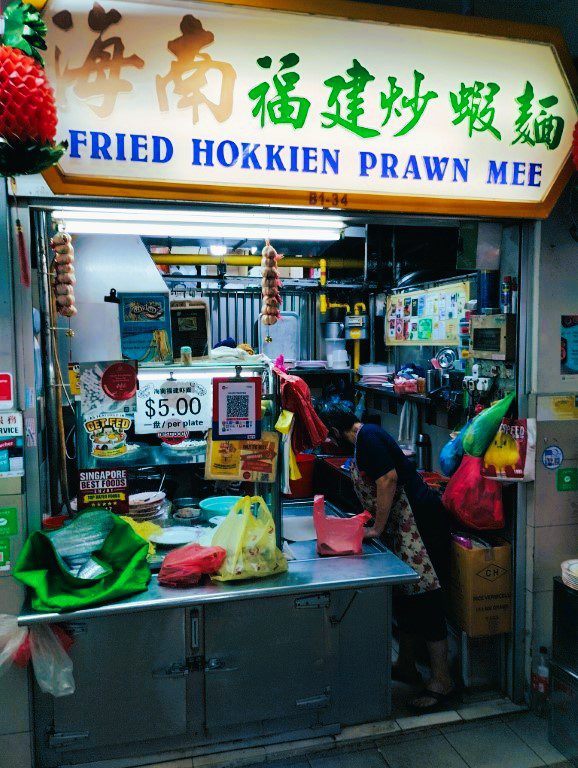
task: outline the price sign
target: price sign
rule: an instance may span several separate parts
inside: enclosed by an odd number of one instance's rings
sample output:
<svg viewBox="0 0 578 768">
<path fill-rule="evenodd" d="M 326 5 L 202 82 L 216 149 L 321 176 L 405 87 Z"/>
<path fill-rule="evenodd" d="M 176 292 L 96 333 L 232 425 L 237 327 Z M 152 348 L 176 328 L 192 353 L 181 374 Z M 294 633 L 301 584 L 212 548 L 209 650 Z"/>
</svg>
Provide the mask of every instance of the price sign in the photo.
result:
<svg viewBox="0 0 578 768">
<path fill-rule="evenodd" d="M 158 383 L 141 382 L 137 397 L 137 406 L 135 418 L 135 433 L 140 434 L 147 434 L 163 432 L 206 431 L 211 425 L 211 396 L 209 383 L 186 380 L 168 380 Z"/>
</svg>

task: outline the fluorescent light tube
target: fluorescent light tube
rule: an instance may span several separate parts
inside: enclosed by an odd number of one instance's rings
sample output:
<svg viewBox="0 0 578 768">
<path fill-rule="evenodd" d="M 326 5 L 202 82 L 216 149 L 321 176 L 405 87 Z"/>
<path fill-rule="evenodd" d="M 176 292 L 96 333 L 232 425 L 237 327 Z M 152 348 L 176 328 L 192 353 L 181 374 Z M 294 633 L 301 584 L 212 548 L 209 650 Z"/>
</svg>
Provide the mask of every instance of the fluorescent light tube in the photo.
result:
<svg viewBox="0 0 578 768">
<path fill-rule="evenodd" d="M 268 238 L 281 240 L 316 241 L 331 241 L 340 240 L 342 230 L 334 229 L 266 227 L 243 226 L 237 225 L 228 227 L 214 224 L 203 225 L 199 224 L 195 225 L 148 223 L 109 222 L 72 220 L 64 219 L 66 231 L 72 234 L 138 235 L 151 237 L 196 238 L 220 239 L 227 238 L 238 240 L 249 239 L 264 240 Z"/>
<path fill-rule="evenodd" d="M 342 220 L 331 216 L 232 212 L 226 211 L 169 211 L 114 209 L 87 209 L 70 207 L 53 211 L 53 219 L 64 221 L 67 231 L 73 234 L 124 234 L 150 236 L 204 238 L 264 239 L 268 237 L 287 240 L 308 240 L 331 241 L 340 239 L 345 225 Z"/>
</svg>

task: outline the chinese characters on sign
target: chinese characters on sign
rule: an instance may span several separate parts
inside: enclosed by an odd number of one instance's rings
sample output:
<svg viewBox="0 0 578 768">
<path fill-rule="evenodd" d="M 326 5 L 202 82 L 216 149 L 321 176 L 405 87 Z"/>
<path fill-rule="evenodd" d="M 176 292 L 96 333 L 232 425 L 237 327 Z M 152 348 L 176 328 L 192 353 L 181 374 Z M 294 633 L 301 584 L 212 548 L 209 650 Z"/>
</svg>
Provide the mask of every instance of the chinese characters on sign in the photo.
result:
<svg viewBox="0 0 578 768">
<path fill-rule="evenodd" d="M 121 76 L 124 68 L 142 69 L 146 63 L 137 55 L 124 56 L 125 47 L 120 36 L 103 37 L 110 27 L 119 23 L 123 17 L 116 9 L 106 12 L 99 3 L 94 3 L 92 10 L 88 14 L 88 25 L 97 35 L 83 63 L 77 67 L 71 67 L 62 63 L 63 52 L 59 47 L 55 47 L 55 64 L 57 73 L 58 93 L 62 103 L 66 104 L 66 91 L 71 87 L 78 98 L 90 101 L 92 109 L 96 115 L 103 118 L 111 115 L 115 107 L 118 96 L 122 93 L 130 93 L 133 89 L 132 83 Z M 54 24 L 61 29 L 67 31 L 74 29 L 74 23 L 70 11 L 63 11 L 54 15 L 53 20 Z M 96 99 L 99 103 L 91 103 Z"/>
<path fill-rule="evenodd" d="M 230 63 L 215 60 L 202 50 L 214 44 L 215 36 L 194 16 L 188 13 L 180 22 L 181 35 L 167 43 L 167 48 L 174 58 L 166 74 L 156 76 L 156 89 L 159 111 L 170 111 L 169 86 L 178 97 L 177 108 L 190 110 L 193 124 L 199 123 L 201 105 L 205 106 L 218 122 L 224 122 L 232 116 L 236 76 L 236 71 Z M 345 67 L 346 76 L 337 74 L 323 81 L 327 91 L 327 110 L 320 113 L 321 127 L 329 129 L 339 126 L 363 138 L 377 137 L 393 118 L 397 130 L 392 134 L 394 138 L 407 134 L 418 124 L 431 100 L 440 98 L 440 92 L 422 89 L 427 76 L 414 68 L 411 95 L 406 94 L 396 75 L 387 74 L 388 90 L 380 92 L 380 104 L 385 114 L 380 127 L 363 126 L 367 86 L 377 79 L 357 58 L 350 65 Z M 134 85 L 123 77 L 123 69 L 142 69 L 146 62 L 137 54 L 124 56 L 125 46 L 120 36 L 104 37 L 110 27 L 123 21 L 121 13 L 114 9 L 107 12 L 96 1 L 88 14 L 88 26 L 97 35 L 82 65 L 74 67 L 63 63 L 64 52 L 57 45 L 54 56 L 61 99 L 65 102 L 67 89 L 72 88 L 78 98 L 92 102 L 100 98 L 100 103 L 90 105 L 97 116 L 106 118 L 112 114 L 119 96 L 133 91 Z M 253 103 L 251 114 L 264 127 L 266 123 L 291 125 L 296 130 L 304 128 L 311 111 L 311 101 L 296 90 L 302 76 L 296 71 L 301 57 L 293 51 L 281 57 L 272 76 L 251 88 L 247 95 Z M 559 145 L 564 128 L 564 119 L 550 111 L 558 104 L 558 97 L 552 94 L 536 100 L 532 83 L 528 81 L 517 99 L 518 116 L 512 128 L 513 143 L 545 144 L 552 150 Z M 496 113 L 495 98 L 501 90 L 500 84 L 475 80 L 447 93 L 453 117 L 449 115 L 452 125 L 465 124 L 468 136 L 487 131 L 498 140 L 502 140 L 502 133 L 494 124 Z M 53 16 L 54 25 L 65 31 L 75 30 L 70 11 L 60 11 Z M 274 65 L 271 56 L 265 55 L 256 60 L 257 67 L 270 74 Z M 210 76 L 216 73 L 219 79 L 218 96 L 215 101 L 208 94 Z"/>
<path fill-rule="evenodd" d="M 213 60 L 209 54 L 200 52 L 215 41 L 212 32 L 204 30 L 201 22 L 192 15 L 185 15 L 180 25 L 181 36 L 169 42 L 167 47 L 176 60 L 171 63 L 169 71 L 165 76 L 157 76 L 156 85 L 159 107 L 162 112 L 169 111 L 169 102 L 167 92 L 169 84 L 173 86 L 174 94 L 180 97 L 176 108 L 192 110 L 192 123 L 199 122 L 199 107 L 204 104 L 210 111 L 218 122 L 223 122 L 231 116 L 236 72 L 230 64 Z M 211 72 L 218 72 L 221 79 L 219 99 L 215 101 L 205 94 L 204 90 Z"/>
</svg>

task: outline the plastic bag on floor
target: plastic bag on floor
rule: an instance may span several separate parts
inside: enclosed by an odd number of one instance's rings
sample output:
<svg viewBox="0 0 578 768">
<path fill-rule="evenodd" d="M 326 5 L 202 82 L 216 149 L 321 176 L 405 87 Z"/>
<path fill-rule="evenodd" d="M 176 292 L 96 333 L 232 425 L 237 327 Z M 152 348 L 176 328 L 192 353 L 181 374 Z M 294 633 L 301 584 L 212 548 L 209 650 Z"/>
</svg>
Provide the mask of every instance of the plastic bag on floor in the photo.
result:
<svg viewBox="0 0 578 768">
<path fill-rule="evenodd" d="M 50 625 L 30 626 L 30 647 L 35 678 L 41 690 L 56 697 L 71 695 L 75 692 L 75 682 L 73 676 L 73 666 L 72 661 L 62 646 L 60 641 Z"/>
<path fill-rule="evenodd" d="M 0 614 L 0 675 L 6 672 L 11 665 L 22 643 L 26 640 L 28 632 L 27 627 L 18 627 L 18 620 L 16 616 L 4 614 Z"/>
</svg>

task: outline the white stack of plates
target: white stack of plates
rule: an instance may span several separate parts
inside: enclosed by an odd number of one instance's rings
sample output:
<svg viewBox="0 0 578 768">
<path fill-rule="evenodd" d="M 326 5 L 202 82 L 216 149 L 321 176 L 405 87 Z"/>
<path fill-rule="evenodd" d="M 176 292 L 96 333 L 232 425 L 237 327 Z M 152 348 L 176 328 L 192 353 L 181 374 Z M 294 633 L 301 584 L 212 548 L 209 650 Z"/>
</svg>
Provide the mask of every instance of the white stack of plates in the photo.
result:
<svg viewBox="0 0 578 768">
<path fill-rule="evenodd" d="M 578 591 L 578 559 L 566 560 L 561 564 L 562 580 L 567 586 Z"/>
<path fill-rule="evenodd" d="M 360 366 L 359 371 L 361 378 L 360 383 L 369 386 L 381 386 L 391 381 L 393 371 L 392 367 L 385 364 L 378 364 L 368 363 Z"/>
<path fill-rule="evenodd" d="M 166 493 L 160 492 L 145 492 L 129 495 L 129 515 L 135 520 L 140 522 L 157 520 L 166 515 L 167 511 L 165 504 Z"/>
</svg>

